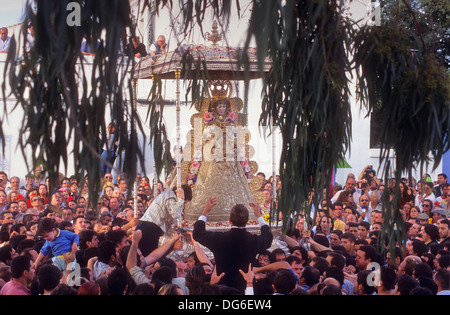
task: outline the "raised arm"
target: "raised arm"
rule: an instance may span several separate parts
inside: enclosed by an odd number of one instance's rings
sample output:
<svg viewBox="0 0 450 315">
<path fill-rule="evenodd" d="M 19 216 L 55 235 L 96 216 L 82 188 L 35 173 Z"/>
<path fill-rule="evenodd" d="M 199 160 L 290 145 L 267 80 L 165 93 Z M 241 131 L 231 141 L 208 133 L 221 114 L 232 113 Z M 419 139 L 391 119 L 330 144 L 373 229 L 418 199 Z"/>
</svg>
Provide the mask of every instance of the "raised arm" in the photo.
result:
<svg viewBox="0 0 450 315">
<path fill-rule="evenodd" d="M 182 236 L 176 233 L 174 233 L 173 237 L 168 241 L 153 251 L 146 257 L 145 256 L 145 261 L 146 265 L 149 265 L 155 262 L 162 257 L 168 254 L 171 250 L 180 249 L 182 245 Z"/>
<path fill-rule="evenodd" d="M 262 273 L 270 271 L 274 271 L 282 269 L 287 269 L 292 268 L 290 264 L 288 262 L 284 261 L 280 261 L 269 264 L 263 267 L 257 267 L 253 268 L 254 273 Z"/>
<path fill-rule="evenodd" d="M 129 270 L 136 266 L 137 266 L 137 251 L 138 245 L 142 237 L 142 231 L 140 230 L 135 230 L 132 235 L 132 242 L 128 253 L 126 266 L 127 270 Z"/>
<path fill-rule="evenodd" d="M 213 265 L 201 247 L 199 243 L 194 240 L 193 237 L 192 233 L 189 231 L 186 233 L 191 237 L 191 241 L 190 244 L 193 245 L 196 255 L 200 263 L 205 263 L 209 264 L 213 269 L 214 267 Z"/>
</svg>

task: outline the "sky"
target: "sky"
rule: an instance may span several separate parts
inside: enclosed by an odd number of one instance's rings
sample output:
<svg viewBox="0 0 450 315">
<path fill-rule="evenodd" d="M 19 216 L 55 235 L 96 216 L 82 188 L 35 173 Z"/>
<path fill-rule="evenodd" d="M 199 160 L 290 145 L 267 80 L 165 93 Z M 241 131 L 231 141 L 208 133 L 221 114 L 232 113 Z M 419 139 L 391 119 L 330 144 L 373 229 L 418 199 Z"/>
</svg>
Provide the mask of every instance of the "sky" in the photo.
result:
<svg viewBox="0 0 450 315">
<path fill-rule="evenodd" d="M 26 0 L 0 0 L 0 26 L 8 26 L 16 24 L 21 22 L 22 15 L 23 11 L 23 7 L 26 5 Z"/>
</svg>

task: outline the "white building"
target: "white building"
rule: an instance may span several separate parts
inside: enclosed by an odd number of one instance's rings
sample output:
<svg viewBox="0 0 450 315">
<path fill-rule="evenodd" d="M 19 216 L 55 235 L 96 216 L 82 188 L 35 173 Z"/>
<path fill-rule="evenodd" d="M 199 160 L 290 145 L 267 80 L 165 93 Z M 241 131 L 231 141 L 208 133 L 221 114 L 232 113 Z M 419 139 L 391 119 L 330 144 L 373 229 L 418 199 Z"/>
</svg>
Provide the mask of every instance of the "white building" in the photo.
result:
<svg viewBox="0 0 450 315">
<path fill-rule="evenodd" d="M 376 171 L 379 166 L 379 150 L 370 146 L 370 120 L 355 99 L 352 99 L 352 127 L 353 133 L 349 151 L 346 158 L 348 168 L 338 168 L 336 174 L 336 182 L 343 184 L 348 173 L 354 173 L 357 177 L 366 165 L 372 165 Z M 160 34 L 165 35 L 169 43 L 169 49 L 176 47 L 178 43 L 187 44 L 207 44 L 197 29 L 186 38 L 179 30 L 181 25 L 177 18 L 177 14 L 165 9 L 161 10 L 159 16 L 152 15 L 148 10 L 141 14 L 136 5 L 139 0 L 129 0 L 133 6 L 139 34 L 148 50 L 153 40 Z M 4 171 L 11 176 L 15 175 L 23 178 L 29 171 L 19 147 L 17 146 L 23 114 L 20 108 L 13 111 L 16 99 L 10 98 L 5 99 L 0 94 L 0 102 L 5 102 L 6 106 L 0 106 L 0 114 L 3 119 L 2 125 L 5 133 L 5 155 L 0 154 L 0 169 Z M 255 155 L 253 159 L 259 164 L 259 171 L 263 172 L 268 176 L 272 175 L 273 166 L 272 153 L 272 139 L 263 137 L 261 128 L 258 124 L 261 108 L 261 89 L 262 85 L 260 81 L 251 81 L 248 108 L 249 130 L 253 136 L 250 143 L 255 149 Z M 225 46 L 240 46 L 243 42 L 249 14 L 248 8 L 243 6 L 240 21 L 235 14 L 231 18 L 230 28 L 225 32 L 223 39 L 219 44 Z M 176 145 L 175 106 L 175 82 L 169 80 L 164 83 L 164 97 L 167 102 L 164 112 L 165 123 L 168 128 L 168 133 L 172 146 Z M 151 80 L 138 80 L 137 89 L 138 111 L 146 130 L 148 140 L 149 130 L 145 118 L 147 114 L 147 98 L 152 84 Z M 181 117 L 186 118 L 182 123 L 181 129 L 183 146 L 186 142 L 184 135 L 191 129 L 189 118 L 195 111 L 189 104 L 182 103 L 181 110 Z M 450 175 L 450 154 L 446 154 L 436 170 L 423 170 L 430 174 L 433 179 L 437 179 L 437 174 L 443 172 Z M 153 157 L 149 143 L 144 143 L 147 175 L 153 172 Z M 352 6 L 351 11 L 355 19 L 361 14 L 365 14 L 367 9 L 362 0 L 359 7 Z M 276 150 L 276 165 L 281 152 L 281 139 L 278 135 L 275 140 Z M 0 54 L 0 75 L 3 73 L 6 54 Z M 244 87 L 239 83 L 237 95 L 244 100 Z M 9 27 L 10 34 L 18 34 L 20 25 Z M 205 21 L 203 26 L 205 31 L 209 31 L 212 25 L 212 21 Z M 411 175 L 417 179 L 421 177 L 420 170 L 413 170 Z M 69 161 L 67 175 L 73 175 L 72 161 Z M 6 110 L 8 113 L 7 118 L 3 118 Z M 0 78 L 0 85 L 3 81 L 3 75 Z M 184 90 L 181 97 L 184 101 Z"/>
</svg>

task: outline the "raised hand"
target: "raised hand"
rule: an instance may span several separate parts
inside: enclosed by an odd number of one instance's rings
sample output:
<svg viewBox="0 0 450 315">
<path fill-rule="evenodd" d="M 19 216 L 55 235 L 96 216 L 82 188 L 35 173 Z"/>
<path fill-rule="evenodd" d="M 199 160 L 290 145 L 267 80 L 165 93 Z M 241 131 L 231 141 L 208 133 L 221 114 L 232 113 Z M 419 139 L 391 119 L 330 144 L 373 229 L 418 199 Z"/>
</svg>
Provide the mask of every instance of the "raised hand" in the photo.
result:
<svg viewBox="0 0 450 315">
<path fill-rule="evenodd" d="M 212 208 L 216 205 L 217 205 L 217 197 L 211 195 L 208 199 L 206 203 L 205 208 L 202 214 L 206 216 L 207 216 Z"/>
</svg>

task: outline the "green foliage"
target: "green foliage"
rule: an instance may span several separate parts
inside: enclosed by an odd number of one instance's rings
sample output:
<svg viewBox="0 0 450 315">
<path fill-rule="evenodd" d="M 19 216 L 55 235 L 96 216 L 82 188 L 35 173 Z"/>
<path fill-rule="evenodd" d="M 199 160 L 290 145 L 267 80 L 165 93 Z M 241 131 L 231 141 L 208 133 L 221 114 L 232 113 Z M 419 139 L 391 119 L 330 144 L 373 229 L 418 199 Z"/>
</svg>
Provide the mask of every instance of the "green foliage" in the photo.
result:
<svg viewBox="0 0 450 315">
<path fill-rule="evenodd" d="M 348 32 L 350 24 L 342 15 L 341 8 L 334 2 L 304 0 L 281 2 L 269 1 L 254 1 L 248 37 L 254 37 L 256 41 L 260 60 L 267 56 L 272 60 L 272 67 L 265 80 L 260 125 L 269 125 L 272 120 L 274 125 L 280 128 L 283 139 L 280 167 L 280 172 L 283 189 L 279 201 L 279 208 L 285 218 L 302 213 L 309 215 L 309 206 L 308 202 L 311 191 L 317 192 L 314 199 L 317 208 L 322 190 L 327 186 L 331 179 L 332 172 L 338 160 L 343 160 L 351 139 L 351 108 L 349 100 L 349 82 L 347 75 L 351 65 L 347 53 L 349 42 Z"/>
<path fill-rule="evenodd" d="M 383 2 L 382 11 L 382 19 L 386 25 L 394 24 L 402 28 L 409 34 L 418 41 L 418 45 L 429 52 L 434 54 L 437 59 L 448 69 L 450 61 L 450 2 L 446 0 L 416 0 L 410 1 L 388 0 Z"/>
<path fill-rule="evenodd" d="M 429 53 L 412 39 L 407 29 L 398 25 L 384 24 L 383 27 L 364 27 L 355 38 L 355 67 L 362 72 L 358 77 L 358 96 L 363 105 L 368 107 L 369 112 L 377 112 L 381 120 L 379 137 L 378 141 L 381 147 L 380 161 L 385 162 L 388 170 L 392 167 L 389 161 L 389 151 L 393 150 L 395 154 L 395 175 L 398 184 L 403 173 L 408 171 L 409 167 L 419 167 L 423 170 L 423 166 L 433 160 L 435 169 L 441 160 L 443 153 L 449 149 L 450 114 L 448 101 L 450 90 L 449 77 L 443 65 L 434 54 Z M 383 201 L 386 236 L 393 245 L 396 240 L 407 238 L 404 229 L 403 220 L 398 210 L 400 205 L 400 189 L 397 183 L 395 190 L 395 198 L 391 201 L 385 195 Z"/>
</svg>

